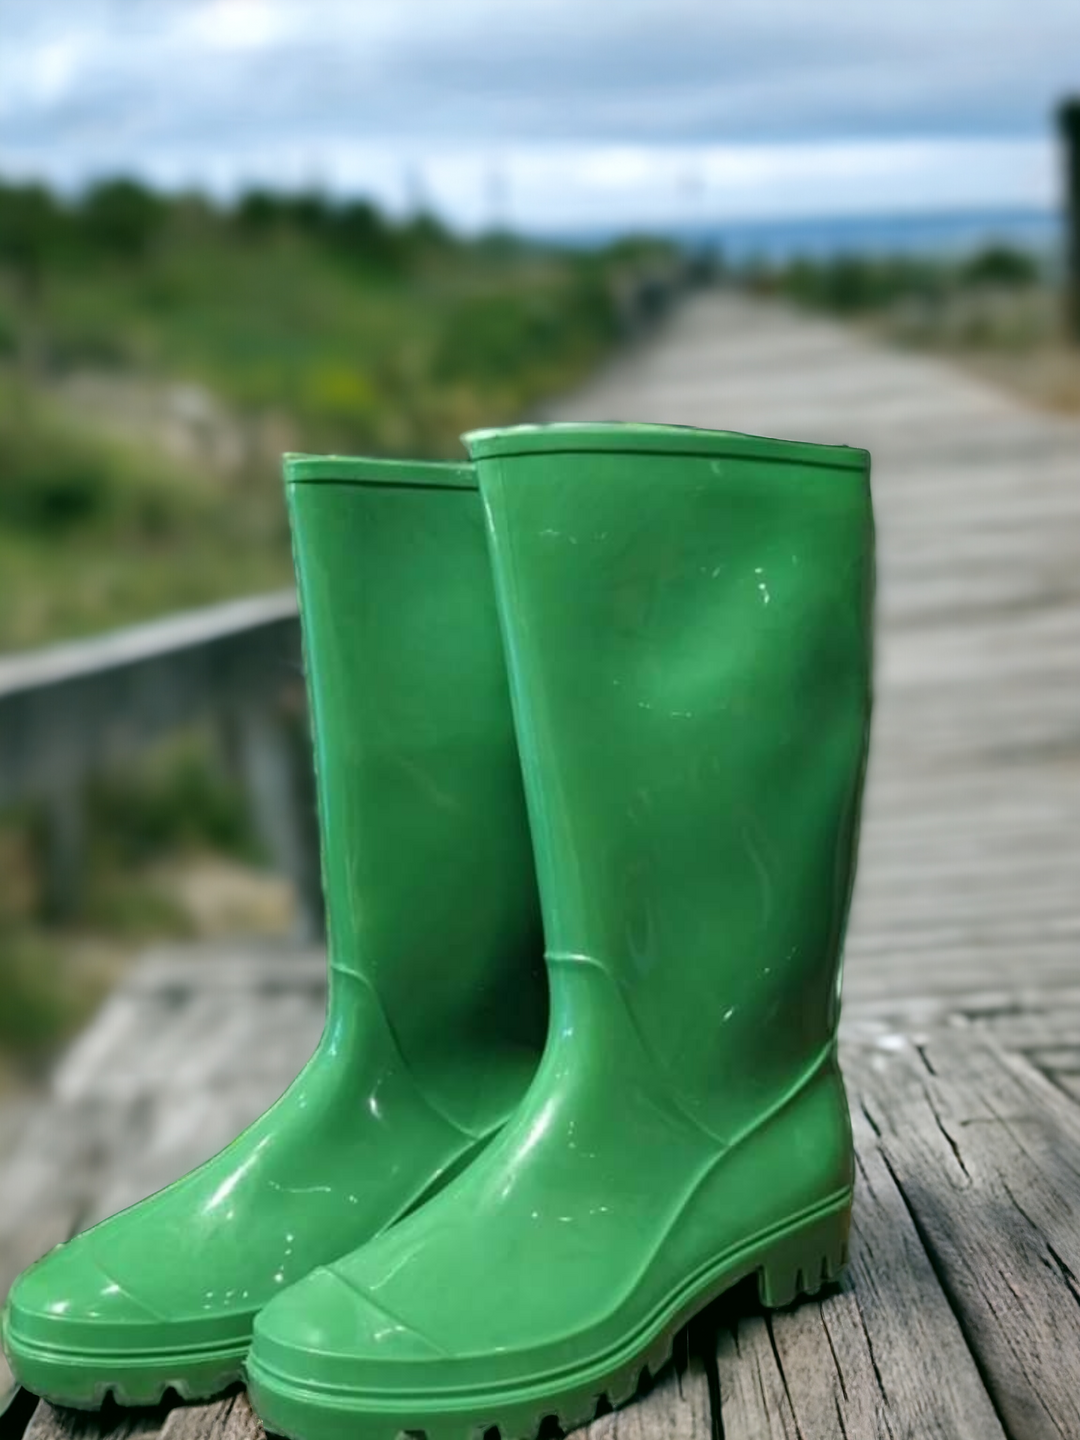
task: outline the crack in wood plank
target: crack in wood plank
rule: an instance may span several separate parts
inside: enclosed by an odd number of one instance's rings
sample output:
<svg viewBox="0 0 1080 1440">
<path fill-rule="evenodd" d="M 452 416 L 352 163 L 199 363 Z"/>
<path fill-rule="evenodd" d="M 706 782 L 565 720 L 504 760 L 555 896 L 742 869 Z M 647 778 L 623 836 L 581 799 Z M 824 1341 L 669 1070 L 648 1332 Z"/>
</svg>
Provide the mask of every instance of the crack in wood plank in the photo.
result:
<svg viewBox="0 0 1080 1440">
<path fill-rule="evenodd" d="M 1008 1434 L 1019 1440 L 1047 1440 L 1080 1434 L 1080 1306 L 1067 1272 L 1080 1263 L 1080 1114 L 1022 1057 L 1005 1054 L 980 1036 L 931 1036 L 932 1076 L 915 1046 L 854 1060 L 855 1080 L 879 1128 L 878 1144 L 950 1304 L 966 1336 Z M 963 1163 L 969 1187 L 963 1205 L 941 1190 L 941 1176 L 956 1163 Z"/>
</svg>

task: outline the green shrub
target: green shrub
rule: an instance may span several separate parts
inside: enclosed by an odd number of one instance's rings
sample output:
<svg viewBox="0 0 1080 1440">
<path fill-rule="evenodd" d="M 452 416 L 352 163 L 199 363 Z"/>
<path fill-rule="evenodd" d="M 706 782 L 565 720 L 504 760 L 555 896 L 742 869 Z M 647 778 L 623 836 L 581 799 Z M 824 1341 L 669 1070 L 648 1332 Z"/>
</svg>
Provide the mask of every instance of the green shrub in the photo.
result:
<svg viewBox="0 0 1080 1440">
<path fill-rule="evenodd" d="M 990 284 L 1010 288 L 1028 286 L 1036 283 L 1039 277 L 1039 267 L 1034 257 L 1024 252 L 1003 244 L 994 244 L 980 251 L 964 264 L 960 272 L 962 280 L 970 284 Z"/>
<path fill-rule="evenodd" d="M 798 302 L 846 314 L 884 308 L 900 298 L 913 295 L 931 296 L 938 292 L 942 283 L 940 268 L 931 262 L 903 257 L 879 258 L 854 255 L 840 255 L 826 260 L 814 261 L 803 258 L 794 260 L 779 273 L 775 287 Z"/>
<path fill-rule="evenodd" d="M 881 256 L 840 255 L 825 259 L 796 258 L 780 268 L 756 267 L 752 276 L 754 287 L 783 294 L 800 303 L 846 315 L 886 310 L 900 302 L 913 300 L 936 304 L 944 303 L 949 297 L 970 288 L 985 287 L 1016 289 L 1036 283 L 1040 269 L 1034 256 L 1005 245 L 990 245 L 964 261 L 905 256 Z"/>
<path fill-rule="evenodd" d="M 169 203 L 134 181 L 118 178 L 97 183 L 87 192 L 77 213 L 81 238 L 88 247 L 106 256 L 129 260 L 142 257 L 165 226 L 169 217 Z"/>
<path fill-rule="evenodd" d="M 176 850 L 211 849 L 250 861 L 263 858 L 252 829 L 243 789 L 226 777 L 215 764 L 204 737 L 196 734 L 164 743 L 142 763 L 91 783 L 87 798 L 87 819 L 91 846 L 101 864 L 123 870 L 142 865 Z"/>
<path fill-rule="evenodd" d="M 114 471 L 106 450 L 43 420 L 36 405 L 19 386 L 0 392 L 0 524 L 51 536 L 106 515 L 114 495 Z"/>
<path fill-rule="evenodd" d="M 44 186 L 36 184 L 0 185 L 0 262 L 24 275 L 28 272 L 36 272 L 49 259 L 55 256 L 62 243 L 65 230 L 64 213 L 59 203 Z"/>
<path fill-rule="evenodd" d="M 285 448 L 435 456 L 459 455 L 462 430 L 512 420 L 543 397 L 566 390 L 594 365 L 616 337 L 612 286 L 645 253 L 640 242 L 589 255 L 529 245 L 504 235 L 461 241 L 428 215 L 395 222 L 366 201 L 254 191 L 227 208 L 195 195 L 165 198 L 129 181 L 109 181 L 72 200 L 0 182 L 0 345 L 14 360 L 0 365 L 0 650 L 107 627 L 288 582 L 292 577 L 277 455 Z M 203 388 L 215 399 L 206 423 L 176 419 L 167 398 L 176 382 Z M 71 371 L 92 371 L 103 399 L 100 416 L 86 409 L 77 386 L 66 389 Z"/>
<path fill-rule="evenodd" d="M 61 953 L 57 945 L 40 935 L 0 926 L 0 988 L 4 1000 L 0 1007 L 0 1049 L 27 1061 L 72 1030 L 82 1017 L 82 1007 L 64 979 Z"/>
</svg>

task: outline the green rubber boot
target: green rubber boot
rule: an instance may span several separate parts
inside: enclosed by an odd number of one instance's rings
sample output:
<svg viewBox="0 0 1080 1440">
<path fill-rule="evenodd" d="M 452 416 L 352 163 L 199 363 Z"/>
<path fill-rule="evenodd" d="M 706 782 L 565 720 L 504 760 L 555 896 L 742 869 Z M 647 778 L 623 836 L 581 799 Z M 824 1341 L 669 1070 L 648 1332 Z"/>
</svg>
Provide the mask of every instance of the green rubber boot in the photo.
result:
<svg viewBox="0 0 1080 1440">
<path fill-rule="evenodd" d="M 122 1404 L 150 1404 L 170 1385 L 184 1397 L 207 1396 L 239 1377 L 255 1314 L 271 1297 L 313 1269 L 362 1243 L 418 1204 L 482 1150 L 524 1094 L 540 1056 L 548 1016 L 538 899 L 480 504 L 473 467 L 293 457 L 286 466 L 316 752 L 331 960 L 328 1020 L 315 1056 L 278 1103 L 217 1157 L 163 1191 L 54 1250 L 16 1282 L 4 1317 L 3 1341 L 16 1376 L 31 1390 L 63 1404 L 96 1407 L 110 1391 Z"/>
<path fill-rule="evenodd" d="M 756 1273 L 765 1303 L 780 1304 L 836 1275 L 845 1259 L 854 1170 L 849 1119 L 836 1051 L 840 952 L 852 885 L 869 722 L 873 525 L 864 452 L 660 426 L 533 426 L 468 436 L 485 501 L 544 915 L 553 1014 L 545 1056 L 530 1091 L 502 1135 L 468 1171 L 403 1224 L 276 1298 L 258 1317 L 247 1369 L 254 1403 L 270 1430 L 305 1440 L 387 1440 L 401 1431 L 435 1440 L 464 1440 L 496 1425 L 504 1438 L 534 1435 L 546 1415 L 569 1429 L 591 1418 L 601 1395 L 616 1406 L 669 1354 L 672 1335 L 695 1311 L 741 1278 Z"/>
</svg>

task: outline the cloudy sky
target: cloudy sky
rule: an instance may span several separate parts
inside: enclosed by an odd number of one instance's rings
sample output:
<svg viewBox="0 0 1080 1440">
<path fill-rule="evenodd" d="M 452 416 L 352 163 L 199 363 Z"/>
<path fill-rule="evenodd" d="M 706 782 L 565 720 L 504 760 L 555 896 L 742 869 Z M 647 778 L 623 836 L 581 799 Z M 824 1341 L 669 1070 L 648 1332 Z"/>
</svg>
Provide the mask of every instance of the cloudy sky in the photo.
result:
<svg viewBox="0 0 1080 1440">
<path fill-rule="evenodd" d="M 1059 189 L 1051 112 L 1061 95 L 1080 90 L 1080 0 L 570 0 L 0 0 L 0 173 L 41 175 L 73 187 L 98 174 L 136 173 L 169 186 L 196 184 L 223 192 L 254 182 L 372 194 L 393 208 L 427 202 L 464 227 L 497 221 L 548 227 L 1053 205 Z"/>
</svg>

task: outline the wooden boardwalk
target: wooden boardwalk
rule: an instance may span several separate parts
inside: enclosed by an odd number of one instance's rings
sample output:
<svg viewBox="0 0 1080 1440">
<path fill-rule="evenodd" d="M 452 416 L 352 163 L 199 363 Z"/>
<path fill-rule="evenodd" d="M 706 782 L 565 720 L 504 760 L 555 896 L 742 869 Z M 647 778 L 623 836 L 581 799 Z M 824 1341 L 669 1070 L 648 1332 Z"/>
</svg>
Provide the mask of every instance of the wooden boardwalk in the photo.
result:
<svg viewBox="0 0 1080 1440">
<path fill-rule="evenodd" d="M 678 1349 L 679 1360 L 632 1407 L 594 1422 L 589 1440 L 941 1437 L 1080 1440 L 1080 544 L 1080 425 L 1039 415 L 931 360 L 884 351 L 842 329 L 720 292 L 691 301 L 662 333 L 551 413 L 560 418 L 627 418 L 696 424 L 867 446 L 873 452 L 881 579 L 875 729 L 860 873 L 845 966 L 845 1056 L 860 1174 L 850 1279 L 813 1300 L 769 1316 L 740 1291 L 700 1319 Z M 51 1104 L 0 1167 L 0 1290 L 18 1265 L 72 1230 L 162 1184 L 219 1146 L 283 1087 L 312 1047 L 321 1020 L 321 957 L 239 948 L 202 953 L 159 952 L 133 974 L 58 1069 Z M 130 1416 L 77 1417 L 18 1397 L 6 1420 L 11 1440 L 125 1440 L 132 1435 L 175 1440 L 253 1440 L 260 1432 L 242 1397 Z"/>
</svg>

